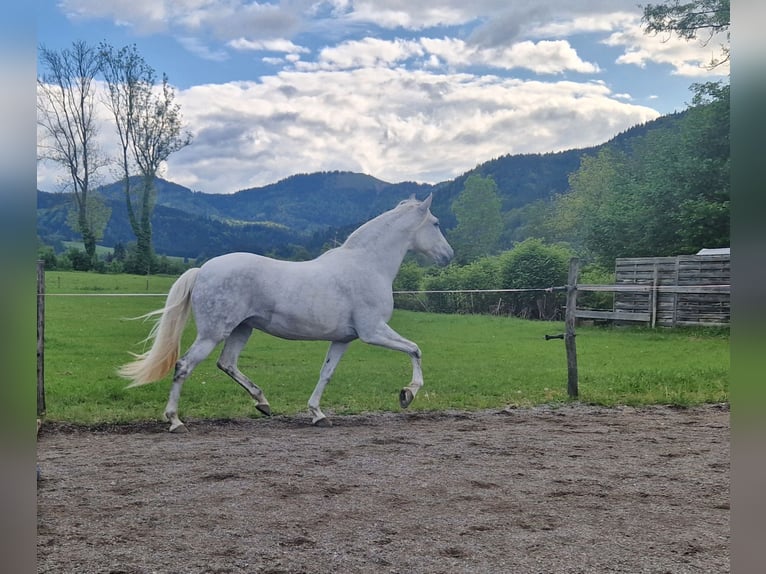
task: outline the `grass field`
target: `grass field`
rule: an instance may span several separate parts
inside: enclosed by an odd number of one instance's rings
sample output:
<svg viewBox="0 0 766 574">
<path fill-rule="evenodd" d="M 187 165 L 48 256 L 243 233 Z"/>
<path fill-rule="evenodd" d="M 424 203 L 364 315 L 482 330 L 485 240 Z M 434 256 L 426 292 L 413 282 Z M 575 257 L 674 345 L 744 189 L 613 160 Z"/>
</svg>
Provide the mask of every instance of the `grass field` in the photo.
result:
<svg viewBox="0 0 766 574">
<path fill-rule="evenodd" d="M 170 379 L 130 390 L 114 369 L 131 358 L 128 352 L 138 352 L 151 324 L 128 319 L 162 306 L 165 294 L 175 278 L 64 272 L 46 273 L 45 387 L 48 419 L 86 423 L 159 419 L 166 403 Z M 419 344 L 423 352 L 424 387 L 410 408 L 416 410 L 478 409 L 566 402 L 566 359 L 562 340 L 545 341 L 544 335 L 563 332 L 562 322 L 536 322 L 504 317 L 443 315 L 396 311 L 390 326 Z M 672 404 L 681 406 L 728 401 L 729 367 L 729 330 L 674 330 L 631 328 L 577 327 L 580 402 L 608 405 Z M 275 415 L 304 412 L 327 348 L 326 342 L 287 342 L 256 331 L 242 355 L 239 367 L 266 392 Z M 403 354 L 358 343 L 353 342 L 326 391 L 321 404 L 326 415 L 398 410 L 398 390 L 410 380 L 410 359 Z M 180 399 L 181 418 L 227 418 L 257 416 L 249 395 L 214 366 L 218 349 L 188 379 Z M 184 349 L 194 337 L 193 320 L 184 335 Z"/>
</svg>

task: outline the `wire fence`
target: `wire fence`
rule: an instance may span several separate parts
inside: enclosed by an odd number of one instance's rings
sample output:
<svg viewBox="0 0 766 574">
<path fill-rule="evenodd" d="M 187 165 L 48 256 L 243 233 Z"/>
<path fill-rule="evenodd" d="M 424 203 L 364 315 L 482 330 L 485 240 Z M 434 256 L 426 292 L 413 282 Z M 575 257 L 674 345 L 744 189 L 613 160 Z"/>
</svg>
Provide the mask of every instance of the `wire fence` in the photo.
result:
<svg viewBox="0 0 766 574">
<path fill-rule="evenodd" d="M 510 289 L 482 290 L 477 289 L 453 290 L 394 291 L 394 302 L 397 309 L 454 314 L 487 314 L 501 316 L 514 316 L 530 319 L 558 320 L 563 318 L 564 312 L 566 286 L 557 286 L 544 288 Z"/>
</svg>

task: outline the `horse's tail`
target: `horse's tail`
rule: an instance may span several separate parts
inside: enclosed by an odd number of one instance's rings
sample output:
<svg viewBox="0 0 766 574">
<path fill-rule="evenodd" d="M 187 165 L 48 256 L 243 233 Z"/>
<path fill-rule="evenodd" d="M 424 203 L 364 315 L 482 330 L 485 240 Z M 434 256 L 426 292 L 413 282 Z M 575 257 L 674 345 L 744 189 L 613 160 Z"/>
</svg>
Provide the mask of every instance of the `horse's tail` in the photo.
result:
<svg viewBox="0 0 766 574">
<path fill-rule="evenodd" d="M 164 308 L 150 312 L 138 318 L 145 319 L 160 315 L 144 342 L 154 341 L 151 348 L 142 354 L 134 354 L 135 360 L 122 366 L 118 370 L 119 375 L 132 381 L 127 387 L 133 387 L 150 383 L 162 379 L 174 366 L 180 354 L 180 343 L 184 328 L 191 312 L 191 293 L 199 268 L 192 268 L 183 273 L 170 288 Z"/>
</svg>

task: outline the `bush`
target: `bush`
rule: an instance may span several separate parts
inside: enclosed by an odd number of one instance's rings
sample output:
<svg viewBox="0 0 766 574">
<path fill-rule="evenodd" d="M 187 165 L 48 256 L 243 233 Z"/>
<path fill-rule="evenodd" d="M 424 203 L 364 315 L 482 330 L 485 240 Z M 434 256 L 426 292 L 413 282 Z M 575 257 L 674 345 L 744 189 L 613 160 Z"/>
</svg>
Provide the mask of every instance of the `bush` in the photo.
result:
<svg viewBox="0 0 766 574">
<path fill-rule="evenodd" d="M 64 256 L 71 263 L 71 269 L 78 271 L 89 271 L 92 267 L 92 261 L 86 252 L 75 248 L 70 248 Z"/>
<path fill-rule="evenodd" d="M 393 290 L 398 291 L 415 291 L 420 290 L 424 273 L 422 268 L 416 263 L 412 261 L 405 261 L 400 268 L 393 284 Z"/>
<path fill-rule="evenodd" d="M 53 270 L 57 269 L 58 263 L 58 259 L 54 250 L 53 247 L 47 246 L 42 246 L 38 251 L 38 259 L 44 261 L 44 268 L 47 270 Z"/>
<path fill-rule="evenodd" d="M 424 281 L 424 289 L 431 291 L 490 290 L 499 288 L 499 259 L 495 257 L 485 257 L 464 266 L 451 265 L 437 274 L 426 277 Z M 426 297 L 426 305 L 429 311 L 451 313 L 488 313 L 497 308 L 502 294 L 492 293 L 429 293 Z"/>
<path fill-rule="evenodd" d="M 568 248 L 558 245 L 549 245 L 536 238 L 530 238 L 518 244 L 511 250 L 502 254 L 499 272 L 502 288 L 507 289 L 542 289 L 552 287 L 564 286 L 567 281 L 569 261 L 573 254 Z M 511 314 L 525 318 L 534 318 L 546 320 L 561 318 L 565 298 L 562 292 L 552 292 L 537 291 L 526 293 L 518 293 L 508 298 L 511 302 Z"/>
</svg>

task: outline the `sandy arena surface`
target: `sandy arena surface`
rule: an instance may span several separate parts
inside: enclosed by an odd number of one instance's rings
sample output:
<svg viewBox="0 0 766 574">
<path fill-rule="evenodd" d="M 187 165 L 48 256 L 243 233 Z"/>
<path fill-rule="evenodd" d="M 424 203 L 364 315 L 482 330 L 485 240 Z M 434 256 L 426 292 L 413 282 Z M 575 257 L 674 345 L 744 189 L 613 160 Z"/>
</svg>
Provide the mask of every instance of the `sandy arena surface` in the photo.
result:
<svg viewBox="0 0 766 574">
<path fill-rule="evenodd" d="M 158 573 L 428 573 L 721 573 L 729 571 L 729 408 L 723 404 L 690 409 L 652 408 L 604 408 L 573 405 L 496 411 L 429 413 L 412 412 L 334 417 L 332 428 L 313 428 L 307 416 L 227 421 L 187 421 L 188 434 L 167 434 L 165 422 L 83 428 L 45 422 L 38 438 L 38 573 Z"/>
</svg>

